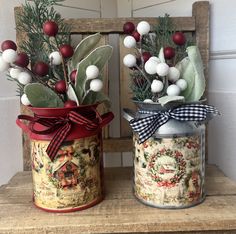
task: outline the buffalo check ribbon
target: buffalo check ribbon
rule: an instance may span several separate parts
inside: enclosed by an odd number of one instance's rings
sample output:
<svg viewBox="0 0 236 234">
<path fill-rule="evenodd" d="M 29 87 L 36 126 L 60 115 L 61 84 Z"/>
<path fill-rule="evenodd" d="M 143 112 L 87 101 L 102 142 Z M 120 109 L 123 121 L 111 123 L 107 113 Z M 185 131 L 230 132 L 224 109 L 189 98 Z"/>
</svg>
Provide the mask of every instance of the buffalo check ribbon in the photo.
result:
<svg viewBox="0 0 236 234">
<path fill-rule="evenodd" d="M 30 122 L 29 127 L 30 131 L 36 134 L 46 135 L 52 133 L 56 132 L 55 133 L 46 150 L 46 152 L 52 161 L 55 157 L 62 143 L 66 138 L 71 130 L 73 124 L 77 124 L 82 125 L 88 130 L 93 130 L 97 129 L 100 123 L 100 116 L 96 116 L 96 119 L 91 119 L 95 116 L 96 111 L 91 113 L 92 114 L 87 114 L 86 117 L 76 112 L 72 111 L 70 111 L 66 117 L 51 117 L 39 116 L 35 115 L 34 117 L 25 115 L 20 115 L 19 114 L 18 119 L 26 120 Z M 47 130 L 37 130 L 34 128 L 36 123 L 40 124 L 48 128 L 45 129 Z"/>
<path fill-rule="evenodd" d="M 149 116 L 139 118 L 135 118 L 131 120 L 129 122 L 134 132 L 137 132 L 139 136 L 139 144 L 143 143 L 145 141 L 152 136 L 159 127 L 163 125 L 171 119 L 174 119 L 180 121 L 198 121 L 200 122 L 206 120 L 209 115 L 209 114 L 218 115 L 221 113 L 214 107 L 209 105 L 201 104 L 187 104 L 162 112 L 146 111 L 140 110 L 139 113 L 148 115 Z"/>
</svg>

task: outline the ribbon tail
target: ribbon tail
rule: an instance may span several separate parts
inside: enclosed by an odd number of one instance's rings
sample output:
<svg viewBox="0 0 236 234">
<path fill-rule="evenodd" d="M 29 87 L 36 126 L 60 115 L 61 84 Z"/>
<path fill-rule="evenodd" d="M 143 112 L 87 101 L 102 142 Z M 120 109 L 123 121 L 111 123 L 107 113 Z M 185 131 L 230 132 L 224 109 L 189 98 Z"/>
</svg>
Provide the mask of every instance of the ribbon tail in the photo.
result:
<svg viewBox="0 0 236 234">
<path fill-rule="evenodd" d="M 134 132 L 137 132 L 139 136 L 139 144 L 143 143 L 144 142 L 153 135 L 158 128 L 164 124 L 169 120 L 169 116 L 164 114 L 165 113 L 161 113 L 154 115 L 150 116 L 140 119 L 134 119 L 130 121 L 130 124 Z"/>
<path fill-rule="evenodd" d="M 53 161 L 63 141 L 64 141 L 71 129 L 71 125 L 68 123 L 63 126 L 63 127 L 58 129 L 53 138 L 48 146 L 46 150 L 46 152 L 51 160 Z"/>
</svg>

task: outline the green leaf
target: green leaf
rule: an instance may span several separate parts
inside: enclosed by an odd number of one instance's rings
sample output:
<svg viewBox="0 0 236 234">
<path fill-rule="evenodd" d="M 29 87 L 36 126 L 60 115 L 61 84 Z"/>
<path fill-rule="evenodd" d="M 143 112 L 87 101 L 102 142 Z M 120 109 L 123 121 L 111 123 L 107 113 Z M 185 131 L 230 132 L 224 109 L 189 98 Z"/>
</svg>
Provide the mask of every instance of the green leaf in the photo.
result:
<svg viewBox="0 0 236 234">
<path fill-rule="evenodd" d="M 100 40 L 101 39 L 101 35 L 100 33 L 96 33 L 96 34 L 91 35 L 87 37 L 80 42 L 75 49 L 75 51 L 71 61 L 73 69 L 74 68 L 75 68 L 79 61 L 84 58 L 84 57 L 88 55 L 88 53 L 92 51 L 92 50 L 97 44 Z"/>
<path fill-rule="evenodd" d="M 192 92 L 194 86 L 195 80 L 195 76 L 193 66 L 190 62 L 190 61 L 188 57 L 186 57 L 177 64 L 176 63 L 176 68 L 180 71 L 181 77 L 182 79 L 186 80 L 187 84 L 187 88 L 183 91 L 182 90 L 181 95 L 185 97 L 185 98 L 187 101 Z"/>
<path fill-rule="evenodd" d="M 162 47 L 159 52 L 159 55 L 158 56 L 161 62 L 161 63 L 165 63 L 164 52 L 164 51 L 163 47 Z"/>
<path fill-rule="evenodd" d="M 27 84 L 24 88 L 24 92 L 27 96 L 29 100 L 33 107 L 50 107 L 52 108 L 61 107 L 65 106 L 63 102 L 55 92 L 42 84 L 36 83 L 30 83 L 32 84 Z"/>
<path fill-rule="evenodd" d="M 108 109 L 109 107 L 110 109 L 110 101 L 109 99 L 104 93 L 100 92 L 96 92 L 90 91 L 86 96 L 84 100 L 83 101 L 82 105 L 87 105 L 97 103 L 104 103 Z"/>
<path fill-rule="evenodd" d="M 201 58 L 200 52 L 197 46 L 191 46 L 187 48 L 187 51 L 190 62 L 191 63 L 193 67 L 194 77 L 194 86 L 192 90 L 191 94 L 187 99 L 186 101 L 199 101 L 202 96 L 204 93 L 206 87 L 206 83 L 204 75 L 204 71 L 203 64 Z"/>
<path fill-rule="evenodd" d="M 163 106 L 167 104 L 167 103 L 174 102 L 184 102 L 185 98 L 182 96 L 164 96 L 160 98 L 159 97 L 158 102 Z"/>
<path fill-rule="evenodd" d="M 185 79 L 188 85 L 186 89 L 182 92 L 181 93 L 185 98 L 186 101 L 189 102 L 199 101 L 203 94 L 204 93 L 206 84 L 203 70 L 203 66 L 200 53 L 197 47 L 195 46 L 191 46 L 187 48 L 188 57 L 185 58 L 175 66 L 180 70 L 182 80 L 183 79 Z"/>
<path fill-rule="evenodd" d="M 67 95 L 69 99 L 76 102 L 79 107 L 79 102 L 75 92 L 74 88 L 70 83 L 68 86 Z"/>
<path fill-rule="evenodd" d="M 113 49 L 112 47 L 108 45 L 104 45 L 99 47 L 94 50 L 85 58 L 77 65 L 78 72 L 77 73 L 75 89 L 76 94 L 79 100 L 80 101 L 81 101 L 85 90 L 84 91 L 86 79 L 86 69 L 89 65 L 93 65 L 97 66 L 101 74 L 101 72 L 104 66 L 110 58 L 112 54 Z"/>
</svg>

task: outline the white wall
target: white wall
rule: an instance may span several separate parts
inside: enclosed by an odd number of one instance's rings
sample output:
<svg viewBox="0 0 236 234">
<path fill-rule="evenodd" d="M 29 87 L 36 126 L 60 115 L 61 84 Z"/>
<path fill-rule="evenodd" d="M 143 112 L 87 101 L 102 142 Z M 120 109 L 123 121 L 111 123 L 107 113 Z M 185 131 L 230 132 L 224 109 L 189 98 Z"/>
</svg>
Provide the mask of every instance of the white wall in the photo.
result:
<svg viewBox="0 0 236 234">
<path fill-rule="evenodd" d="M 11 82 L 7 81 L 5 75 L 0 73 L 0 124 L 1 122 L 0 131 L 0 147 L 1 151 L 0 156 L 0 185 L 7 182 L 12 175 L 23 168 L 22 161 L 21 132 L 16 126 L 15 121 L 16 117 L 19 113 L 19 102 L 18 97 L 15 96 L 15 90 L 16 86 Z M 12 0 L 10 1 L 0 0 L 0 42 L 7 39 L 15 40 L 15 35 L 14 6 L 16 5 L 21 1 L 17 0 Z"/>
</svg>

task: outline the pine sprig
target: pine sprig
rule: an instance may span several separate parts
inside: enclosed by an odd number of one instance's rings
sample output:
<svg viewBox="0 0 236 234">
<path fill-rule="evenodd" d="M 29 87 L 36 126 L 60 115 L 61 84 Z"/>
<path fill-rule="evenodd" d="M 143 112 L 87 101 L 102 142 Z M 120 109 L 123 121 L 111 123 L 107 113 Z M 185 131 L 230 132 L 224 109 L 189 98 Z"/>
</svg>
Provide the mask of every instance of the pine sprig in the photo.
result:
<svg viewBox="0 0 236 234">
<path fill-rule="evenodd" d="M 145 51 L 148 51 L 155 56 L 157 56 L 161 48 L 167 46 L 175 46 L 172 40 L 171 41 L 171 36 L 172 36 L 175 30 L 175 28 L 168 14 L 164 14 L 166 15 L 163 17 L 159 17 L 159 24 L 154 26 L 154 29 L 152 34 L 146 35 L 143 38 L 142 44 Z"/>
<path fill-rule="evenodd" d="M 18 21 L 17 30 L 25 32 L 27 36 L 25 40 L 18 46 L 22 52 L 23 51 L 29 55 L 32 67 L 37 61 L 42 61 L 46 63 L 50 63 L 49 58 L 49 54 L 54 51 L 58 50 L 56 42 L 54 40 L 43 33 L 43 25 L 46 21 L 51 20 L 58 24 L 60 33 L 57 37 L 57 41 L 59 45 L 66 44 L 70 44 L 70 26 L 65 23 L 62 18 L 60 14 L 55 11 L 54 6 L 58 3 L 64 2 L 61 0 L 28 0 L 22 7 L 22 12 L 18 16 Z M 51 69 L 48 75 L 44 78 L 44 82 L 54 83 L 63 77 L 63 71 L 62 67 L 57 67 L 54 73 Z M 54 75 L 56 72 L 57 76 Z"/>
</svg>

